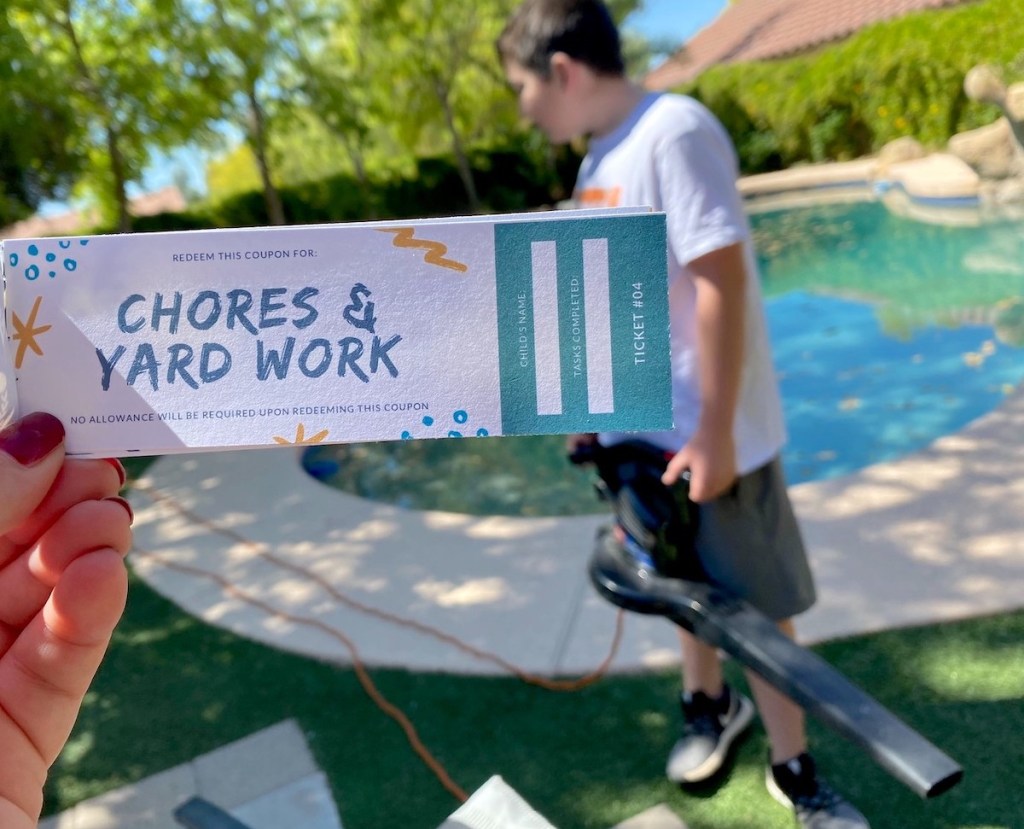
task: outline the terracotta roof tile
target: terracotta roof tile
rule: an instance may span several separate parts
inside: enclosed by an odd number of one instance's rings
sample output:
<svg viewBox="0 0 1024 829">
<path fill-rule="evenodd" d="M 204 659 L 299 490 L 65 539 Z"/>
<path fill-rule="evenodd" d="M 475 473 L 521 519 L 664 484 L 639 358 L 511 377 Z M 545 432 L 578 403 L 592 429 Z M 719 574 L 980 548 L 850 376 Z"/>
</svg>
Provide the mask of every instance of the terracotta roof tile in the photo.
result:
<svg viewBox="0 0 1024 829">
<path fill-rule="evenodd" d="M 718 18 L 692 38 L 680 52 L 649 73 L 643 83 L 650 89 L 666 89 L 689 81 L 711 66 L 717 64 L 786 57 L 847 37 L 870 23 L 897 17 L 913 11 L 961 4 L 971 0 L 739 0 L 727 8 Z"/>
</svg>

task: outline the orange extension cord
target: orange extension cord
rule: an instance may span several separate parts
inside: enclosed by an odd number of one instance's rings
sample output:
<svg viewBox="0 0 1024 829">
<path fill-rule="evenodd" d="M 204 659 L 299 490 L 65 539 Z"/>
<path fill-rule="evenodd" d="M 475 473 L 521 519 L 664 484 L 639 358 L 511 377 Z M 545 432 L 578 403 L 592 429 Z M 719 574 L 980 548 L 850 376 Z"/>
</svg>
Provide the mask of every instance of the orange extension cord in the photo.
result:
<svg viewBox="0 0 1024 829">
<path fill-rule="evenodd" d="M 552 680 L 524 671 L 501 657 L 476 648 L 434 627 L 371 607 L 342 593 L 319 576 L 272 554 L 265 544 L 251 540 L 236 532 L 199 516 L 169 496 L 150 486 L 131 481 L 130 487 L 151 499 L 154 503 L 166 505 L 194 524 L 251 549 L 254 555 L 292 573 L 315 582 L 339 603 L 359 612 L 432 637 L 480 660 L 494 664 L 525 682 L 552 691 L 567 692 L 576 691 L 594 683 L 605 675 L 618 650 L 621 641 L 624 617 L 623 611 L 618 610 L 613 638 L 608 655 L 593 672 L 574 680 Z M 447 771 L 422 742 L 414 725 L 404 713 L 384 697 L 374 683 L 361 658 L 355 643 L 341 631 L 317 619 L 298 616 L 280 610 L 236 587 L 218 574 L 172 561 L 161 555 L 136 548 L 133 556 L 154 561 L 167 568 L 216 582 L 226 594 L 262 610 L 269 615 L 296 624 L 315 628 L 335 638 L 349 651 L 357 679 L 371 700 L 403 730 L 414 752 L 438 779 L 442 786 L 460 802 L 468 800 L 466 792 L 453 781 Z"/>
</svg>

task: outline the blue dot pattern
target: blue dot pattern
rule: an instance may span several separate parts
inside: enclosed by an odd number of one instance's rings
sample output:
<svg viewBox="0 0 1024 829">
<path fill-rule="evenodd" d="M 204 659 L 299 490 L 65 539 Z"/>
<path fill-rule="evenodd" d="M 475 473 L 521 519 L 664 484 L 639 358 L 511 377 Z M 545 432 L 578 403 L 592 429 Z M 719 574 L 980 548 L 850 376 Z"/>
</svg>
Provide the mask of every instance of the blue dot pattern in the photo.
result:
<svg viewBox="0 0 1024 829">
<path fill-rule="evenodd" d="M 457 425 L 461 426 L 467 424 L 469 420 L 469 413 L 463 409 L 458 409 L 452 413 L 452 421 Z M 448 429 L 446 435 L 451 438 L 461 438 L 465 436 L 462 431 L 454 429 Z M 435 425 L 435 419 L 428 415 L 422 418 L 421 423 L 423 426 L 429 428 Z M 405 430 L 401 432 L 401 440 L 409 440 L 416 437 L 410 430 Z M 490 434 L 488 429 L 481 427 L 476 429 L 475 436 L 480 437 L 485 437 Z"/>
<path fill-rule="evenodd" d="M 54 266 L 53 269 L 47 268 L 46 273 L 51 278 L 55 278 L 59 274 L 55 264 L 60 256 L 54 250 L 42 251 L 39 245 L 32 243 L 26 249 L 26 258 L 24 263 L 16 251 L 9 254 L 8 261 L 11 268 L 17 268 L 23 264 L 22 273 L 27 280 L 34 281 L 40 277 L 42 271 L 39 264 L 31 260 L 38 259 L 42 253 L 42 259 Z M 66 272 L 70 273 L 76 271 L 79 261 L 71 256 L 62 255 L 61 265 Z M 66 251 L 72 248 L 73 240 L 60 240 L 56 242 L 59 249 Z M 83 247 L 88 244 L 89 239 L 80 239 L 78 244 Z"/>
</svg>

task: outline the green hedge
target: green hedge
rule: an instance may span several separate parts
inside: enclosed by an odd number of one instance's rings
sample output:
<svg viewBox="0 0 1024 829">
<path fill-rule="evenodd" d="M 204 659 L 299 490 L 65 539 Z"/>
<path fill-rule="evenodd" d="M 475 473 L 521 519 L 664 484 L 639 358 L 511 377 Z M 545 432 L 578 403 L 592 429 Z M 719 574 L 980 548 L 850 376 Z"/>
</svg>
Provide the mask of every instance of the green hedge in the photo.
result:
<svg viewBox="0 0 1024 829">
<path fill-rule="evenodd" d="M 681 90 L 705 102 L 721 119 L 737 144 L 745 173 L 785 168 L 797 163 L 849 159 L 871 154 L 896 137 L 912 136 L 933 149 L 943 146 L 953 134 L 987 124 L 999 116 L 997 108 L 972 102 L 963 93 L 963 78 L 972 67 L 984 62 L 1002 69 L 1006 82 L 1024 79 L 1024 19 L 1020 0 L 981 0 L 953 8 L 920 12 L 868 27 L 847 40 L 809 55 L 781 61 L 748 63 L 716 67 L 701 75 L 694 84 Z"/>
<path fill-rule="evenodd" d="M 363 184 L 349 175 L 336 175 L 320 180 L 282 188 L 280 192 L 288 224 L 301 224 L 468 214 L 470 206 L 454 160 L 443 156 L 419 159 L 415 174 L 410 177 L 377 177 Z M 471 157 L 476 186 L 484 210 L 490 212 L 513 212 L 533 209 L 566 197 L 564 182 L 571 181 L 581 158 L 566 147 L 557 151 L 548 158 L 525 149 L 513 147 L 474 152 Z M 268 219 L 262 191 L 247 191 L 199 210 L 180 213 L 166 213 L 134 219 L 132 228 L 138 232 L 185 230 L 216 227 L 243 227 L 267 225 Z M 94 233 L 114 232 L 108 228 L 99 228 Z"/>
</svg>

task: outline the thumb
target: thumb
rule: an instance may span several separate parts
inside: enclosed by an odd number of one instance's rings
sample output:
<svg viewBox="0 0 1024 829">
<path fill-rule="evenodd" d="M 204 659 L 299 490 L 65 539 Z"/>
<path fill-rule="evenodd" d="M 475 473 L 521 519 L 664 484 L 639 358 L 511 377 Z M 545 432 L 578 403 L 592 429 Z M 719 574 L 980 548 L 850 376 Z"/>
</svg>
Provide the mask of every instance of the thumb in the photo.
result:
<svg viewBox="0 0 1024 829">
<path fill-rule="evenodd" d="M 50 414 L 37 412 L 15 421 L 0 432 L 0 536 L 22 524 L 42 501 L 50 489 L 63 464 L 64 456 L 64 430 L 60 421 Z"/>
</svg>

